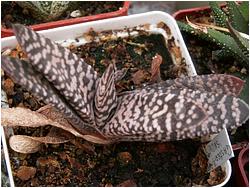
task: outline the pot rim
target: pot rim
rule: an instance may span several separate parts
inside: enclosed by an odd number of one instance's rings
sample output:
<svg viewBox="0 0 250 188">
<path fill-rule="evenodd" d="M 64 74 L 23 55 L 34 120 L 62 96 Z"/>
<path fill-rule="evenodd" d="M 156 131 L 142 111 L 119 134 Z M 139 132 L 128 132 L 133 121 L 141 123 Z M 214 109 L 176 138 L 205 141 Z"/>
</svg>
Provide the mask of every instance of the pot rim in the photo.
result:
<svg viewBox="0 0 250 188">
<path fill-rule="evenodd" d="M 63 20 L 53 21 L 38 24 L 30 25 L 28 26 L 30 27 L 36 31 L 45 30 L 53 28 L 61 27 L 63 26 L 76 24 L 86 22 L 97 20 L 105 19 L 115 17 L 123 16 L 127 15 L 130 4 L 130 2 L 128 1 L 124 1 L 123 6 L 119 9 L 115 11 L 111 12 L 104 13 L 88 16 L 84 16 L 76 18 L 72 18 Z M 1 27 L 1 37 L 3 38 L 11 36 L 14 34 L 12 29 L 8 29 Z"/>
</svg>

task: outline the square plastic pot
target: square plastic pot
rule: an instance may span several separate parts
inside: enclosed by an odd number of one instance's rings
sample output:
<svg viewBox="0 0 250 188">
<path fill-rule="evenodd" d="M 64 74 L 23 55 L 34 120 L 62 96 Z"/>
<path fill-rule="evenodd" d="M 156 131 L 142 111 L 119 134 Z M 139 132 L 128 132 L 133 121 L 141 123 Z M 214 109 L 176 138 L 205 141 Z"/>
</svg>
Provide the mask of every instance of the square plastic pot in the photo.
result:
<svg viewBox="0 0 250 188">
<path fill-rule="evenodd" d="M 53 21 L 45 23 L 37 24 L 29 26 L 34 30 L 37 31 L 60 27 L 70 25 L 81 23 L 98 20 L 116 17 L 122 16 L 126 16 L 127 15 L 130 4 L 130 2 L 129 1 L 125 1 L 123 5 L 123 7 L 116 11 L 105 13 L 95 15 L 87 16 L 76 18 L 72 18 L 64 20 Z M 1 27 L 1 35 L 2 39 L 4 37 L 13 36 L 13 32 L 12 29 L 8 29 Z"/>
<path fill-rule="evenodd" d="M 95 31 L 98 32 L 110 30 L 118 30 L 120 31 L 126 28 L 126 31 L 131 28 L 142 29 L 152 33 L 158 33 L 162 34 L 165 39 L 166 45 L 167 47 L 168 40 L 174 41 L 175 46 L 180 50 L 180 54 L 181 58 L 186 62 L 187 74 L 190 76 L 196 75 L 196 71 L 183 39 L 180 31 L 176 22 L 173 17 L 168 14 L 164 12 L 156 11 L 139 14 L 96 21 L 79 24 L 57 28 L 51 29 L 50 30 L 38 31 L 46 37 L 61 44 L 61 45 L 66 46 L 70 44 L 75 43 L 79 44 L 86 43 L 86 41 L 83 37 L 83 33 L 88 32 L 91 28 Z M 3 38 L 1 42 L 2 46 L 2 50 L 15 47 L 18 44 L 14 36 L 6 38 Z M 229 161 L 228 161 L 221 167 L 225 170 L 226 174 L 225 180 L 217 186 L 222 186 L 226 184 L 229 179 L 231 175 L 231 165 Z M 173 63 L 176 63 L 180 57 L 170 51 Z M 167 31 L 162 28 L 158 28 L 158 23 L 163 23 L 168 27 Z M 116 35 L 125 37 L 129 34 L 125 32 L 117 32 Z M 9 173 L 11 184 L 11 186 L 14 186 L 13 177 L 11 170 Z M 3 139 L 5 144 L 3 145 L 6 153 L 8 153 L 7 143 L 5 139 Z M 4 138 L 8 136 L 8 133 L 5 129 L 5 136 Z M 137 32 L 131 32 L 130 35 L 135 34 Z M 7 162 L 9 166 L 10 170 L 10 163 Z M 75 38 L 78 38 L 77 43 Z M 7 154 L 6 157 L 10 157 Z M 9 159 L 5 160 L 9 162 Z"/>
</svg>

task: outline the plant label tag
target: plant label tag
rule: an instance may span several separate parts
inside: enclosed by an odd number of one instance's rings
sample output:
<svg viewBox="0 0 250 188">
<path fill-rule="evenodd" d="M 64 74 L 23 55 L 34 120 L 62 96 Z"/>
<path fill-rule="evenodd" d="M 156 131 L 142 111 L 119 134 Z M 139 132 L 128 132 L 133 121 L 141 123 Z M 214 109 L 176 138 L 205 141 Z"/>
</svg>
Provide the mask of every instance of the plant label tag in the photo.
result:
<svg viewBox="0 0 250 188">
<path fill-rule="evenodd" d="M 226 128 L 224 128 L 217 136 L 206 145 L 205 150 L 206 155 L 208 159 L 208 164 L 207 171 L 209 172 L 219 166 L 223 164 L 229 159 L 233 157 L 234 157 L 234 155 L 230 140 Z"/>
</svg>

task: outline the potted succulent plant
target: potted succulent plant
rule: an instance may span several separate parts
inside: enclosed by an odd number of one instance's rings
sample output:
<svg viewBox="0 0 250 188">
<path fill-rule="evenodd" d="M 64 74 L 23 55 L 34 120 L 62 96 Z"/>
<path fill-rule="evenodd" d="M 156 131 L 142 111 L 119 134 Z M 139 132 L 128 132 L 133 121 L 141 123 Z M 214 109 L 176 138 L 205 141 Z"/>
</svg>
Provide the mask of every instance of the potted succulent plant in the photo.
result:
<svg viewBox="0 0 250 188">
<path fill-rule="evenodd" d="M 115 17 L 127 15 L 128 9 L 130 4 L 128 1 L 122 2 L 94 2 L 60 1 L 26 1 L 22 2 L 18 1 L 11 2 L 12 1 L 2 2 L 2 18 L 1 37 L 13 36 L 13 32 L 11 28 L 10 28 L 12 23 L 20 23 L 31 26 L 31 28 L 37 31 L 42 30 L 80 23 L 97 20 Z"/>
<path fill-rule="evenodd" d="M 15 177 L 15 183 L 19 186 L 54 186 L 59 185 L 98 186 L 171 185 L 197 185 L 201 184 L 214 185 L 219 184 L 230 177 L 230 162 L 209 173 L 206 172 L 207 160 L 202 150 L 202 144 L 198 141 L 192 140 L 176 141 L 217 133 L 225 126 L 229 129 L 239 126 L 248 118 L 248 107 L 243 100 L 237 98 L 243 86 L 242 80 L 230 75 L 209 75 L 197 76 L 193 65 L 177 25 L 173 18 L 168 14 L 160 12 L 150 12 L 142 14 L 96 21 L 43 31 L 39 34 L 21 25 L 15 25 L 14 29 L 17 39 L 13 37 L 2 39 L 2 67 L 4 71 L 4 88 L 8 96 L 16 96 L 9 99 L 8 103 L 17 108 L 2 109 L 2 126 L 16 127 L 9 140 L 10 147 L 15 151 L 25 153 L 21 155 L 10 150 L 13 173 Z M 223 107 L 230 106 L 233 101 L 235 108 L 223 114 L 222 119 L 212 115 L 222 113 Z M 20 85 L 26 88 L 42 100 L 35 99 L 26 91 L 20 90 Z M 175 141 L 163 144 L 140 142 L 136 144 L 128 141 L 164 142 L 162 141 Z M 84 140 L 100 144 L 110 144 L 106 147 L 100 146 L 95 147 Z M 208 103 L 222 104 L 220 108 Z M 20 104 L 20 99 L 27 102 Z M 28 105 L 30 109 L 21 107 Z M 227 102 L 220 101 L 223 97 Z M 213 122 L 219 125 L 213 127 Z M 169 78 L 173 80 L 161 81 Z M 239 117 L 234 119 L 233 114 Z M 227 117 L 231 120 L 226 122 Z M 28 129 L 24 127 L 34 127 Z M 73 143 L 74 147 L 68 143 Z"/>
<path fill-rule="evenodd" d="M 181 10 L 177 12 L 173 15 L 178 22 L 178 24 L 181 30 L 194 63 L 198 74 L 211 73 L 226 73 L 240 75 L 243 79 L 248 81 L 248 55 L 249 51 L 248 44 L 249 39 L 248 32 L 248 2 L 242 2 L 241 4 L 237 4 L 234 2 L 229 2 L 220 6 L 215 2 L 210 2 L 210 7 L 202 7 L 193 9 Z M 246 87 L 244 92 L 245 96 L 245 101 L 248 102 L 248 88 Z"/>
</svg>

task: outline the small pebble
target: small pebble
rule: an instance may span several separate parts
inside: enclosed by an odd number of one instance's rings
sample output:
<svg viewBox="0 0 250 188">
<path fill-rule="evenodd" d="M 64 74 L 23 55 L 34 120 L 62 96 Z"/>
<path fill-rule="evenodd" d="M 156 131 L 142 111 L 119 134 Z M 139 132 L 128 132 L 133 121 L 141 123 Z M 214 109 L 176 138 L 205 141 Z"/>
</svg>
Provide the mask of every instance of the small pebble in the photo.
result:
<svg viewBox="0 0 250 188">
<path fill-rule="evenodd" d="M 76 10 L 72 12 L 71 12 L 70 16 L 74 18 L 79 17 L 83 16 L 82 15 L 81 11 L 80 10 Z"/>
<path fill-rule="evenodd" d="M 132 159 L 132 155 L 128 152 L 121 152 L 119 153 L 118 154 L 118 158 L 120 162 L 124 164 L 128 164 Z"/>
</svg>

